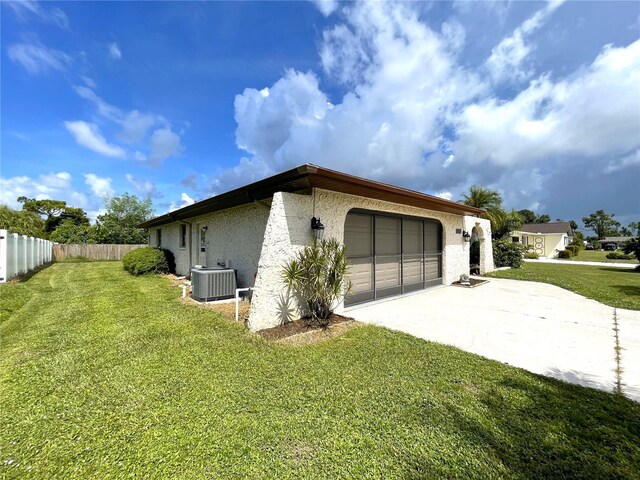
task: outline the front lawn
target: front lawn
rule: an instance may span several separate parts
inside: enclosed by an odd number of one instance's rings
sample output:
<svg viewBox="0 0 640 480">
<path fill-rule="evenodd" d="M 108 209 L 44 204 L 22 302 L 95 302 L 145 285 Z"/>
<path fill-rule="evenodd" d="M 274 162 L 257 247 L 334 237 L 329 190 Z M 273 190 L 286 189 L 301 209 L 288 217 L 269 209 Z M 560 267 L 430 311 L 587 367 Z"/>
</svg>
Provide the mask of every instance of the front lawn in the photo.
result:
<svg viewBox="0 0 640 480">
<path fill-rule="evenodd" d="M 640 310 L 640 273 L 630 269 L 605 266 L 594 266 L 525 262 L 523 268 L 491 272 L 486 276 L 549 283 L 572 291 L 605 304 L 615 307 L 636 310 Z"/>
<path fill-rule="evenodd" d="M 629 260 L 617 260 L 605 258 L 607 254 L 611 253 L 611 252 L 600 250 L 586 250 L 582 249 L 584 250 L 580 250 L 578 255 L 569 259 L 560 259 L 568 262 L 575 261 L 588 261 L 592 262 L 615 263 L 619 263 L 638 264 L 638 260 L 633 257 Z"/>
<path fill-rule="evenodd" d="M 3 320 L 0 326 L 0 477 L 9 478 L 349 478 L 637 478 L 640 453 L 640 405 L 623 397 L 559 382 L 457 350 L 376 327 L 362 326 L 323 343 L 303 346 L 276 346 L 205 309 L 178 302 L 179 290 L 160 277 L 132 277 L 122 271 L 121 263 L 56 263 L 24 283 L 0 286 Z"/>
</svg>

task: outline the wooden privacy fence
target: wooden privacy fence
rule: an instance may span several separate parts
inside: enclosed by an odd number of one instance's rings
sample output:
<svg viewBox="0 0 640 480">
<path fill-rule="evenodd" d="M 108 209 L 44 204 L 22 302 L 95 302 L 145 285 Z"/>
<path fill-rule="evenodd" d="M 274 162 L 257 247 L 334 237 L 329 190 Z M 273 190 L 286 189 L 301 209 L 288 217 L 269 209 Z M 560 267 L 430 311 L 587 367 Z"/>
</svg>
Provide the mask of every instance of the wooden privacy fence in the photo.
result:
<svg viewBox="0 0 640 480">
<path fill-rule="evenodd" d="M 2 229 L 0 232 L 0 283 L 3 283 L 12 278 L 18 275 L 26 273 L 52 260 L 52 242 L 43 239 L 21 235 Z"/>
<path fill-rule="evenodd" d="M 132 250 L 147 246 L 147 244 L 137 244 L 133 245 L 123 244 L 53 244 L 53 256 L 55 260 L 59 260 L 67 258 L 73 258 L 82 257 L 91 260 L 121 260 L 124 255 Z"/>
</svg>

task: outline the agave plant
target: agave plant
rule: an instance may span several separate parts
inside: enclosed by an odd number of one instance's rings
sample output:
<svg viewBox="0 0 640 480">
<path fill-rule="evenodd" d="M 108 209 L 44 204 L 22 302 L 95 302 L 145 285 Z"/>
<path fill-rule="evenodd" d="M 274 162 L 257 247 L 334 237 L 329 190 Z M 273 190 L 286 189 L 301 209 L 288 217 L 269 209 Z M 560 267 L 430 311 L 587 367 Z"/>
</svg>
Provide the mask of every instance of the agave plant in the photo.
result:
<svg viewBox="0 0 640 480">
<path fill-rule="evenodd" d="M 347 277 L 348 262 L 344 246 L 334 239 L 315 241 L 310 245 L 306 246 L 297 254 L 295 258 L 286 264 L 283 273 L 283 278 L 285 282 L 292 290 L 297 299 L 304 318 L 311 324 L 326 327 L 329 323 L 330 317 L 341 299 L 351 290 L 351 284 Z"/>
</svg>

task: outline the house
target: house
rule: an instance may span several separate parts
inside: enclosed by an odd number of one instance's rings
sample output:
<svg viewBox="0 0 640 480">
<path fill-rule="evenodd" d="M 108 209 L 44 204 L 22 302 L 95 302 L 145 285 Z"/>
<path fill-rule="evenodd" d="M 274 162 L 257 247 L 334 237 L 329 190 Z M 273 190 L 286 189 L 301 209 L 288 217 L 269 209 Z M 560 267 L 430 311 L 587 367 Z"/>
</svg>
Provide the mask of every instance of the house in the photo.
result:
<svg viewBox="0 0 640 480">
<path fill-rule="evenodd" d="M 610 237 L 604 237 L 603 239 L 597 240 L 594 243 L 598 244 L 598 248 L 602 248 L 605 244 L 614 244 L 617 248 L 621 248 L 622 244 L 623 244 L 635 238 L 631 236 L 612 236 Z"/>
<path fill-rule="evenodd" d="M 558 256 L 559 251 L 564 250 L 566 246 L 570 244 L 573 239 L 573 231 L 569 222 L 554 222 L 550 223 L 528 223 L 523 225 L 519 231 L 512 232 L 512 241 L 522 243 L 525 247 L 529 247 L 541 257 L 554 258 Z"/>
<path fill-rule="evenodd" d="M 238 287 L 253 287 L 249 327 L 254 331 L 279 325 L 289 312 L 295 311 L 295 301 L 289 297 L 282 278 L 283 265 L 313 239 L 312 226 L 324 225 L 324 238 L 335 238 L 344 243 L 351 263 L 349 274 L 354 289 L 335 310 L 339 312 L 346 307 L 451 283 L 469 271 L 469 239 L 472 233 L 481 239 L 481 272 L 493 270 L 490 223 L 479 217 L 483 210 L 437 197 L 349 175 L 310 164 L 307 164 L 160 216 L 140 225 L 149 230 L 150 244 L 170 250 L 175 256 L 177 274 L 188 275 L 192 265 L 214 266 L 219 263 L 236 270 Z"/>
</svg>

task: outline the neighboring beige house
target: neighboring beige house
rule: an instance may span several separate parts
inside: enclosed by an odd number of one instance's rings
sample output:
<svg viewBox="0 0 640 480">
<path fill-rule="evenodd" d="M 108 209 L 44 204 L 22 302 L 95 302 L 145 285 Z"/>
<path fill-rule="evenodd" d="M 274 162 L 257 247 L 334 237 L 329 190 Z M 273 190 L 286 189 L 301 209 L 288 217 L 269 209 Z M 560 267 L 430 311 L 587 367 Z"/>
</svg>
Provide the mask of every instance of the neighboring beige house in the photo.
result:
<svg viewBox="0 0 640 480">
<path fill-rule="evenodd" d="M 490 222 L 478 217 L 482 210 L 433 196 L 357 177 L 308 164 L 157 217 L 141 225 L 149 230 L 150 243 L 171 250 L 175 256 L 177 274 L 188 275 L 193 265 L 215 266 L 220 263 L 236 271 L 238 287 L 254 287 L 249 324 L 253 331 L 279 325 L 287 311 L 295 311 L 295 303 L 289 296 L 282 279 L 283 265 L 313 239 L 312 219 L 319 219 L 324 227 L 324 238 L 335 238 L 345 244 L 351 265 L 349 274 L 354 290 L 337 307 L 338 313 L 346 307 L 451 283 L 469 271 L 469 238 L 473 233 L 481 239 L 481 272 L 493 270 Z"/>
<path fill-rule="evenodd" d="M 558 256 L 559 251 L 564 250 L 567 245 L 573 240 L 573 231 L 569 222 L 554 222 L 552 223 L 534 223 L 524 224 L 520 231 L 513 232 L 511 236 L 513 241 L 522 243 L 524 246 L 529 247 L 541 257 L 554 258 Z"/>
</svg>

